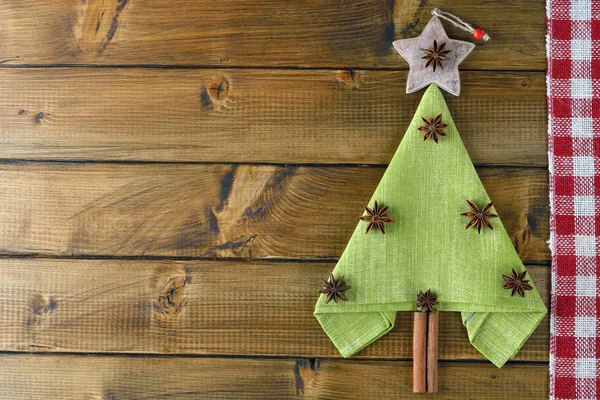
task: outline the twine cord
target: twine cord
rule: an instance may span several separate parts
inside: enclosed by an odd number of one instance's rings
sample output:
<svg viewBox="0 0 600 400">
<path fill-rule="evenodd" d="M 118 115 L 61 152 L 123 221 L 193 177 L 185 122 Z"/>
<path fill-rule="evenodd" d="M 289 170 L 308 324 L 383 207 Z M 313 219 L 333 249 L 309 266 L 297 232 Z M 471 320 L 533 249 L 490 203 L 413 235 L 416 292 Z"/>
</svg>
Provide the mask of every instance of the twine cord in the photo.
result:
<svg viewBox="0 0 600 400">
<path fill-rule="evenodd" d="M 448 12 L 443 11 L 435 7 L 432 11 L 432 15 L 443 19 L 449 22 L 454 26 L 460 29 L 468 32 L 472 34 L 475 30 L 472 25 L 469 24 L 460 18 L 453 14 Z M 485 32 L 482 40 L 489 41 L 490 39 L 489 35 Z"/>
</svg>

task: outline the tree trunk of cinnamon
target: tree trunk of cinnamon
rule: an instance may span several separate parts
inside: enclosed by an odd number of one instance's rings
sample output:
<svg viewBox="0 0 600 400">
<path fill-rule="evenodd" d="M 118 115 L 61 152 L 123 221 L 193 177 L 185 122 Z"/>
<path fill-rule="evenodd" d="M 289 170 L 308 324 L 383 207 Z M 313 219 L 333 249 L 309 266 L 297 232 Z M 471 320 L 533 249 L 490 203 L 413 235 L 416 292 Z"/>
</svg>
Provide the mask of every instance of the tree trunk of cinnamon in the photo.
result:
<svg viewBox="0 0 600 400">
<path fill-rule="evenodd" d="M 426 392 L 427 383 L 426 379 L 427 373 L 426 361 L 427 357 L 427 331 L 428 315 L 424 312 L 415 312 L 414 315 L 413 342 L 413 392 L 418 393 Z"/>
<path fill-rule="evenodd" d="M 427 392 L 438 392 L 438 342 L 439 320 L 439 311 L 428 312 L 427 342 L 426 346 L 427 348 Z"/>
</svg>

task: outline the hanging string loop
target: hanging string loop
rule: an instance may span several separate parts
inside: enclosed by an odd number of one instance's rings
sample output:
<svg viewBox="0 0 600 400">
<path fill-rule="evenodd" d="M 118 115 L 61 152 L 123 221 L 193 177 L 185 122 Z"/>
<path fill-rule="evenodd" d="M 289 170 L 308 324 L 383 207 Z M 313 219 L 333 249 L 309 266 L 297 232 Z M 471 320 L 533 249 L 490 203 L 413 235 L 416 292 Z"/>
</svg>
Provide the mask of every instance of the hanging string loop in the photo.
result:
<svg viewBox="0 0 600 400">
<path fill-rule="evenodd" d="M 436 16 L 445 20 L 449 22 L 454 26 L 460 29 L 471 33 L 476 40 L 490 41 L 489 34 L 485 33 L 483 29 L 479 28 L 475 28 L 457 16 L 451 13 L 435 8 L 432 11 L 432 15 Z"/>
</svg>

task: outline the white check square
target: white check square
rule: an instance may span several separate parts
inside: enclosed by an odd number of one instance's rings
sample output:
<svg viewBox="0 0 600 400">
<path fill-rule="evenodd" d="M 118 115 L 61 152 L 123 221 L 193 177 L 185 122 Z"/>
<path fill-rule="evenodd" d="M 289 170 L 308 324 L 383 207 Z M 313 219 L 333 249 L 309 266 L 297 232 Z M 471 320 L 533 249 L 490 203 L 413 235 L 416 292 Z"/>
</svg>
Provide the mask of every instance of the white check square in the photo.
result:
<svg viewBox="0 0 600 400">
<path fill-rule="evenodd" d="M 593 317 L 575 317 L 575 337 L 595 337 L 595 331 L 596 319 Z"/>
<path fill-rule="evenodd" d="M 572 126 L 573 136 L 576 137 L 592 138 L 594 133 L 593 132 L 593 121 L 591 117 L 584 117 L 580 118 L 572 118 Z"/>
<path fill-rule="evenodd" d="M 576 295 L 586 297 L 596 297 L 596 275 L 590 276 L 576 276 Z"/>
<path fill-rule="evenodd" d="M 593 93 L 592 80 L 583 78 L 572 78 L 571 81 L 571 96 L 574 98 L 593 98 Z"/>
<path fill-rule="evenodd" d="M 591 20 L 591 0 L 571 0 L 570 14 L 571 20 L 577 20 L 584 21 Z"/>
<path fill-rule="evenodd" d="M 596 256 L 595 245 L 595 236 L 587 236 L 575 235 L 575 250 L 576 256 L 587 256 L 592 257 Z"/>
<path fill-rule="evenodd" d="M 596 378 L 596 359 L 592 358 L 579 358 L 575 360 L 575 372 L 577 378 Z"/>
<path fill-rule="evenodd" d="M 573 60 L 587 60 L 591 61 L 591 52 L 592 44 L 591 40 L 585 39 L 573 39 L 571 42 L 571 56 Z"/>
<path fill-rule="evenodd" d="M 595 216 L 595 196 L 574 196 L 574 208 L 575 216 Z"/>
<path fill-rule="evenodd" d="M 574 176 L 594 176 L 594 158 L 590 156 L 574 156 L 573 159 L 573 172 Z"/>
</svg>

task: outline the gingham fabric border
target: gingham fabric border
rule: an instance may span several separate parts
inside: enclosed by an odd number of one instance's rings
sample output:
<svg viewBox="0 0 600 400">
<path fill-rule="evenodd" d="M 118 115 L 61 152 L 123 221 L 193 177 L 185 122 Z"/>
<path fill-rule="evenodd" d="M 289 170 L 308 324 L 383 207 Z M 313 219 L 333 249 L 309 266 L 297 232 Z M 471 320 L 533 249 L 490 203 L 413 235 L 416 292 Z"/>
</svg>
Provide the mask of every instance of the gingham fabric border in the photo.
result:
<svg viewBox="0 0 600 400">
<path fill-rule="evenodd" d="M 600 312 L 598 269 L 600 218 L 597 214 L 600 204 L 600 0 L 547 0 L 547 45 L 548 67 L 547 76 L 549 123 L 549 155 L 551 219 L 550 245 L 552 252 L 552 289 L 550 355 L 550 399 L 595 399 L 600 397 L 600 383 L 598 373 L 600 349 L 598 338 L 599 323 L 597 316 Z"/>
</svg>

